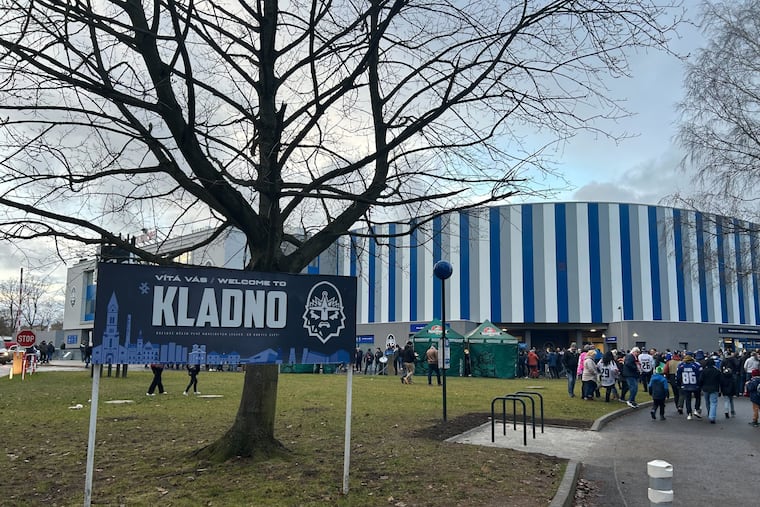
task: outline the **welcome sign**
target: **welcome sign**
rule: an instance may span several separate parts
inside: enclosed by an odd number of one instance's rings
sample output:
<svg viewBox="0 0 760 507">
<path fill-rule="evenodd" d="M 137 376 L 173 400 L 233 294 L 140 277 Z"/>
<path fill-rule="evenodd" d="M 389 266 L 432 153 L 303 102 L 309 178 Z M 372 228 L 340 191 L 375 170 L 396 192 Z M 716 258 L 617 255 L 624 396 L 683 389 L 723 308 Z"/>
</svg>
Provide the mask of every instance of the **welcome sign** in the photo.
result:
<svg viewBox="0 0 760 507">
<path fill-rule="evenodd" d="M 352 277 L 268 273 L 197 267 L 164 267 L 133 264 L 99 263 L 98 267 L 92 360 L 94 364 L 146 364 L 156 362 L 185 364 L 295 363 L 310 364 L 351 362 L 356 342 L 356 279 Z"/>
</svg>

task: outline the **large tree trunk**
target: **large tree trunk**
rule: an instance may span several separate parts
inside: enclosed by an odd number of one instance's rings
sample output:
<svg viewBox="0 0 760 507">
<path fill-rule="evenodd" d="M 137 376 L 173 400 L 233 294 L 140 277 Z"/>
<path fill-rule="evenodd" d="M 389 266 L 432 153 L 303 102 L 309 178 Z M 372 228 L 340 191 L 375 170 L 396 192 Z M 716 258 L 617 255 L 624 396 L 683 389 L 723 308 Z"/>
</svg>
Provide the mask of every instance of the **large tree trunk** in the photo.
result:
<svg viewBox="0 0 760 507">
<path fill-rule="evenodd" d="M 238 412 L 232 427 L 220 439 L 195 453 L 199 457 L 220 462 L 235 457 L 265 459 L 285 451 L 284 447 L 274 436 L 274 426 L 279 368 L 274 364 L 246 365 L 243 391 Z"/>
</svg>

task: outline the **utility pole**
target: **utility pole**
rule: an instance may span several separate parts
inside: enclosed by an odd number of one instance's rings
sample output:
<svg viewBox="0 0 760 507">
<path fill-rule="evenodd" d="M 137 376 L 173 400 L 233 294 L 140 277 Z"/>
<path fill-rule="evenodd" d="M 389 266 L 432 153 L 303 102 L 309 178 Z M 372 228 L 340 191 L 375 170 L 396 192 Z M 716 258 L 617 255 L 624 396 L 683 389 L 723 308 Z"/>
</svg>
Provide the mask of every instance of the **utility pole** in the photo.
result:
<svg viewBox="0 0 760 507">
<path fill-rule="evenodd" d="M 17 306 L 16 316 L 14 324 L 13 336 L 14 340 L 16 336 L 21 329 L 21 310 L 23 298 L 23 266 L 20 269 L 19 293 L 18 308 Z"/>
</svg>

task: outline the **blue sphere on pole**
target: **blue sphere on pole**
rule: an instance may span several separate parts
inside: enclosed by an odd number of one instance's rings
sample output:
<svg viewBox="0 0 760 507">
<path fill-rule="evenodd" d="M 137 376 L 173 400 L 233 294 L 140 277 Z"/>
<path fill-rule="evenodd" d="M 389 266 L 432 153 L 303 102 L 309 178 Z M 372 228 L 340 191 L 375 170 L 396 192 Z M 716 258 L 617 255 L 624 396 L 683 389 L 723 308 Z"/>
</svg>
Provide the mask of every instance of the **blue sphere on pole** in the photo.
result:
<svg viewBox="0 0 760 507">
<path fill-rule="evenodd" d="M 453 272 L 453 267 L 448 261 L 442 260 L 435 263 L 433 270 L 434 274 L 438 279 L 445 280 L 451 276 Z"/>
</svg>

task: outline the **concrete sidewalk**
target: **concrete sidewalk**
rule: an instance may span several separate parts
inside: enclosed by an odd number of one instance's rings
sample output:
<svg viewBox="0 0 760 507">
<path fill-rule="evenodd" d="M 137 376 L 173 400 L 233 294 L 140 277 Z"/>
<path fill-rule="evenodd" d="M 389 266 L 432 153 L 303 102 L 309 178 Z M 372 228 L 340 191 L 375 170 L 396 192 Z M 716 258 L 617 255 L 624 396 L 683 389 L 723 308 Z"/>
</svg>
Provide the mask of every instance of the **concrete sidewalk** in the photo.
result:
<svg viewBox="0 0 760 507">
<path fill-rule="evenodd" d="M 37 364 L 37 372 L 54 371 L 62 371 L 85 370 L 89 369 L 85 365 L 85 363 L 80 360 L 62 360 L 56 359 L 44 364 Z M 11 369 L 11 363 L 4 365 L 0 365 L 0 377 L 8 376 Z"/>
<path fill-rule="evenodd" d="M 736 418 L 726 419 L 723 412 L 723 399 L 719 397 L 717 424 L 710 424 L 706 418 L 687 421 L 685 415 L 678 415 L 671 401 L 666 407 L 666 421 L 651 420 L 649 404 L 643 404 L 637 409 L 624 408 L 597 421 L 591 431 L 546 426 L 543 434 L 537 424 L 535 440 L 528 424 L 528 446 L 523 445 L 523 428 L 518 423 L 516 432 L 509 423 L 504 436 L 500 420 L 495 426 L 495 441 L 491 443 L 491 423 L 487 424 L 448 440 L 457 443 L 509 448 L 523 452 L 545 454 L 570 460 L 565 478 L 552 505 L 572 506 L 576 480 L 581 477 L 597 485 L 599 495 L 598 506 L 617 505 L 628 507 L 649 507 L 647 463 L 653 460 L 664 460 L 673 466 L 674 505 L 704 505 L 715 502 L 727 502 L 738 505 L 757 505 L 757 492 L 747 474 L 756 469 L 760 455 L 760 429 L 748 425 L 752 414 L 751 404 L 747 398 L 735 398 Z"/>
</svg>

